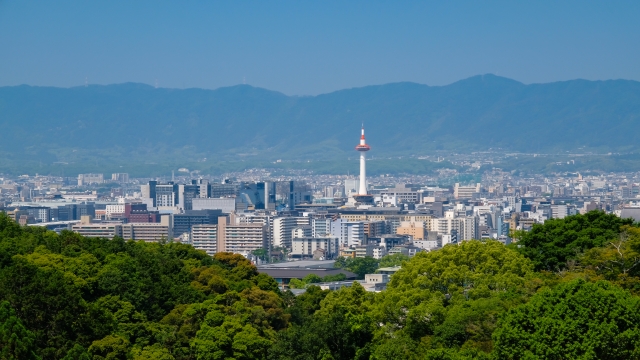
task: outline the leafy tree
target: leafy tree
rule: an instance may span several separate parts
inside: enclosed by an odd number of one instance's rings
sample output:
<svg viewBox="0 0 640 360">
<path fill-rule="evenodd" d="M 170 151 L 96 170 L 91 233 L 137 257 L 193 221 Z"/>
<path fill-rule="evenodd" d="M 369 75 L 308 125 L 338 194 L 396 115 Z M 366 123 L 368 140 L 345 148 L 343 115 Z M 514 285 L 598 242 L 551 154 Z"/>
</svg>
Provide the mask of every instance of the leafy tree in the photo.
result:
<svg viewBox="0 0 640 360">
<path fill-rule="evenodd" d="M 392 359 L 401 353 L 426 354 L 444 352 L 460 357 L 464 348 L 473 348 L 483 353 L 476 356 L 483 356 L 489 353 L 493 346 L 491 336 L 500 314 L 514 304 L 522 304 L 535 289 L 529 282 L 533 274 L 531 262 L 518 253 L 495 241 L 466 241 L 458 245 L 448 245 L 437 251 L 417 254 L 393 275 L 386 291 L 380 293 L 372 307 L 376 322 L 382 325 L 376 332 L 374 356 L 379 359 Z M 397 339 L 402 339 L 407 344 L 399 348 Z"/>
<path fill-rule="evenodd" d="M 129 350 L 129 341 L 120 336 L 109 335 L 101 340 L 94 341 L 88 350 L 95 360 L 126 360 Z"/>
<path fill-rule="evenodd" d="M 371 352 L 371 341 L 375 327 L 374 321 L 370 314 L 370 304 L 374 295 L 368 292 L 358 283 L 354 282 L 353 286 L 344 288 L 327 294 L 321 302 L 320 309 L 316 311 L 313 317 L 304 322 L 302 326 L 295 325 L 277 335 L 277 340 L 271 348 L 269 354 L 270 359 L 333 359 L 337 360 L 356 359 L 369 359 Z M 314 296 L 323 295 L 319 291 L 314 289 Z"/>
<path fill-rule="evenodd" d="M 617 239 L 622 225 L 632 225 L 633 221 L 629 219 L 622 219 L 612 214 L 606 214 L 600 211 L 592 211 L 586 214 L 569 216 L 562 219 L 550 219 L 541 224 L 534 224 L 531 231 L 520 234 L 521 238 L 517 243 L 517 249 L 524 255 L 533 261 L 536 270 L 548 270 L 553 271 L 565 268 L 567 260 L 576 259 L 580 253 L 595 247 L 600 247 L 613 239 Z"/>
<path fill-rule="evenodd" d="M 92 360 L 91 356 L 88 353 L 85 348 L 78 344 L 75 344 L 73 348 L 70 349 L 62 360 Z"/>
<path fill-rule="evenodd" d="M 4 301 L 0 303 L 0 359 L 15 360 L 32 360 L 41 359 L 34 353 L 35 347 L 35 335 L 26 329 L 20 320 L 16 317 L 15 312 L 11 307 L 9 302 Z"/>
<path fill-rule="evenodd" d="M 410 259 L 407 255 L 400 253 L 396 253 L 398 254 L 393 254 L 387 255 L 381 258 L 380 260 L 379 267 L 392 267 L 401 266 L 403 262 L 407 261 Z"/>
<path fill-rule="evenodd" d="M 509 311 L 501 321 L 493 336 L 495 340 L 494 357 L 502 359 L 520 359 L 543 358 L 566 359 L 640 359 L 640 299 L 632 296 L 627 292 L 606 282 L 588 283 L 581 278 L 543 291 L 533 296 L 529 302 Z"/>
</svg>

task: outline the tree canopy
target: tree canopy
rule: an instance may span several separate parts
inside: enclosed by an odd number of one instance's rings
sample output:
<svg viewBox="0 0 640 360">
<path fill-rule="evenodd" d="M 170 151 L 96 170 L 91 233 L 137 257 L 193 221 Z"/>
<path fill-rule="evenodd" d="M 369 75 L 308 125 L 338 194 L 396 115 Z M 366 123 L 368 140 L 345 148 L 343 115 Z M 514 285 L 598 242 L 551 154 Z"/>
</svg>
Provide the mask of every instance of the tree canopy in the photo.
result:
<svg viewBox="0 0 640 360">
<path fill-rule="evenodd" d="M 601 211 L 592 211 L 583 215 L 574 215 L 559 219 L 550 219 L 541 224 L 534 224 L 531 231 L 522 233 L 517 245 L 519 251 L 533 261 L 536 270 L 548 270 L 553 271 L 565 268 L 567 260 L 576 259 L 580 253 L 595 247 L 601 247 L 609 241 L 618 237 L 621 227 L 625 225 L 632 225 L 633 219 L 622 219 L 612 214 L 607 214 Z"/>
<path fill-rule="evenodd" d="M 627 221 L 596 212 L 537 225 L 531 234 L 525 232 L 517 245 L 505 246 L 496 241 L 466 241 L 431 252 L 419 253 L 411 259 L 396 254 L 379 260 L 340 258 L 335 264 L 361 275 L 374 272 L 380 264 L 401 266 L 382 293 L 369 292 L 356 281 L 337 291 L 323 290 L 314 283 L 344 279 L 311 275 L 290 283 L 307 291 L 297 297 L 290 291 L 281 291 L 276 280 L 262 273 L 240 254 L 222 253 L 211 256 L 188 245 L 176 243 L 154 243 L 88 238 L 66 231 L 59 234 L 36 227 L 21 227 L 0 212 L 0 359 L 128 360 L 271 359 L 299 360 L 314 359 L 518 359 L 523 358 L 640 359 L 640 229 Z"/>
</svg>

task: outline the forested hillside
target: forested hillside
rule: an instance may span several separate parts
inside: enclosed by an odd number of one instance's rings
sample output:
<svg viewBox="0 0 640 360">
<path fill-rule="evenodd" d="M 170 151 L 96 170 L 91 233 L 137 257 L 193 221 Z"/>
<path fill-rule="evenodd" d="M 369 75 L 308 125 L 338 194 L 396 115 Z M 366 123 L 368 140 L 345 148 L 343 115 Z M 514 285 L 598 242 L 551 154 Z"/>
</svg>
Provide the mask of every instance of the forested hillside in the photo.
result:
<svg viewBox="0 0 640 360">
<path fill-rule="evenodd" d="M 636 142 L 626 134 L 640 131 L 640 83 L 626 80 L 598 81 L 576 80 L 543 84 L 526 85 L 510 79 L 488 74 L 472 77 L 444 86 L 430 86 L 413 83 L 396 83 L 343 90 L 316 96 L 289 96 L 264 89 L 241 85 L 213 90 L 199 89 L 163 89 L 141 84 L 95 85 L 71 88 L 21 86 L 0 88 L 0 124 L 3 134 L 0 151 L 39 158 L 43 163 L 76 161 L 72 152 L 97 151 L 103 157 L 140 155 L 156 161 L 176 152 L 186 160 L 195 155 L 209 158 L 242 154 L 264 158 L 322 158 L 351 151 L 358 138 L 360 124 L 365 123 L 369 142 L 380 157 L 390 153 L 408 155 L 440 149 L 460 151 L 475 149 L 502 148 L 510 151 L 541 152 L 583 149 L 610 151 L 639 150 Z"/>
<path fill-rule="evenodd" d="M 309 283 L 306 293 L 297 297 L 278 290 L 274 279 L 260 273 L 242 256 L 224 253 L 211 257 L 186 245 L 85 238 L 66 231 L 60 235 L 35 227 L 21 227 L 0 212 L 0 359 L 324 359 L 640 359 L 640 229 L 630 222 L 598 211 L 548 222 L 520 235 L 518 244 L 507 247 L 495 241 L 470 241 L 417 255 L 404 263 L 385 291 L 371 294 L 358 284 L 331 293 Z"/>
</svg>

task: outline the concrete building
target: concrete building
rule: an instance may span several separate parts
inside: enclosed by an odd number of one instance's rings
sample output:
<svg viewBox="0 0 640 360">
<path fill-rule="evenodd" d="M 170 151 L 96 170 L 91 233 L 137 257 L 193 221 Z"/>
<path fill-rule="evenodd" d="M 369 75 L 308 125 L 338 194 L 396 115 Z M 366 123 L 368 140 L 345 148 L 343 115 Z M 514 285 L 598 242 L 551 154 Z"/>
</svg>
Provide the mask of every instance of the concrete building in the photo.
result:
<svg viewBox="0 0 640 360">
<path fill-rule="evenodd" d="M 311 225 L 299 225 L 292 230 L 292 239 L 297 238 L 313 237 L 312 236 L 312 229 Z"/>
<path fill-rule="evenodd" d="M 248 254 L 257 249 L 268 249 L 267 236 L 267 227 L 260 224 L 230 224 L 230 217 L 219 217 L 218 224 L 218 243 L 217 252 L 230 252 L 242 254 Z"/>
<path fill-rule="evenodd" d="M 475 193 L 480 193 L 481 189 L 481 187 L 480 183 L 475 184 L 475 186 L 462 186 L 458 183 L 457 182 L 454 186 L 454 198 L 457 199 L 469 199 L 473 198 Z"/>
<path fill-rule="evenodd" d="M 273 240 L 272 247 L 282 247 L 286 248 L 291 249 L 291 241 L 293 237 L 293 230 L 297 227 L 303 225 L 309 225 L 309 217 L 277 217 L 273 219 Z"/>
<path fill-rule="evenodd" d="M 400 203 L 412 203 L 417 204 L 422 202 L 422 194 L 424 193 L 418 191 L 420 187 L 412 187 L 405 184 L 398 184 L 393 188 L 389 188 L 380 192 L 380 196 L 381 196 L 384 203 L 386 197 L 387 202 Z"/>
<path fill-rule="evenodd" d="M 192 210 L 221 210 L 223 213 L 228 214 L 236 210 L 236 197 L 225 197 L 223 198 L 196 198 L 192 199 Z"/>
<path fill-rule="evenodd" d="M 366 236 L 364 230 L 364 222 L 350 222 L 343 219 L 338 219 L 331 222 L 331 236 L 339 239 L 340 243 L 340 247 L 353 247 L 367 243 L 366 242 Z"/>
<path fill-rule="evenodd" d="M 562 219 L 567 216 L 568 216 L 568 209 L 567 205 L 552 205 L 550 206 L 551 210 L 551 217 L 555 219 Z"/>
<path fill-rule="evenodd" d="M 100 184 L 104 183 L 104 179 L 103 174 L 79 174 L 78 177 L 78 186 L 84 186 L 94 184 Z"/>
<path fill-rule="evenodd" d="M 426 237 L 427 233 L 425 222 L 410 222 L 404 221 L 396 230 L 396 234 L 401 235 L 406 235 L 410 236 L 414 240 L 422 240 Z"/>
<path fill-rule="evenodd" d="M 173 215 L 173 233 L 175 236 L 179 236 L 185 233 L 190 233 L 192 226 L 204 224 L 211 225 L 217 224 L 218 219 L 223 213 L 219 210 L 188 210 L 183 213 Z"/>
<path fill-rule="evenodd" d="M 325 259 L 331 259 L 337 256 L 339 251 L 339 240 L 336 238 L 326 237 L 322 238 L 310 237 L 297 237 L 292 239 L 292 248 L 291 255 L 295 258 L 312 258 L 314 253 L 317 249 L 321 249 L 325 250 Z"/>
<path fill-rule="evenodd" d="M 81 217 L 82 218 L 80 223 L 72 225 L 71 228 L 72 231 L 86 237 L 94 237 L 107 238 L 111 239 L 116 236 L 122 237 L 122 225 L 114 223 L 92 223 L 92 218 L 86 215 Z"/>
<path fill-rule="evenodd" d="M 127 173 L 113 173 L 111 177 L 111 180 L 117 182 L 124 183 L 128 183 L 129 181 L 129 174 Z"/>
<path fill-rule="evenodd" d="M 313 237 L 325 237 L 331 235 L 331 218 L 318 219 L 314 218 L 312 220 L 311 218 L 312 234 Z"/>
<path fill-rule="evenodd" d="M 205 251 L 209 255 L 213 255 L 217 252 L 218 244 L 217 225 L 201 224 L 203 225 L 193 225 L 191 229 L 190 240 L 191 245 L 196 249 Z"/>
<path fill-rule="evenodd" d="M 168 214 L 161 215 L 161 219 L 159 223 L 132 223 L 122 224 L 122 237 L 126 240 L 140 240 L 150 242 L 165 240 L 167 241 L 173 238 L 173 234 L 172 230 L 173 226 L 172 221 L 172 216 Z"/>
<path fill-rule="evenodd" d="M 168 208 L 177 206 L 178 202 L 178 186 L 173 184 L 157 184 L 155 187 L 155 206 L 159 208 L 162 207 Z"/>
</svg>

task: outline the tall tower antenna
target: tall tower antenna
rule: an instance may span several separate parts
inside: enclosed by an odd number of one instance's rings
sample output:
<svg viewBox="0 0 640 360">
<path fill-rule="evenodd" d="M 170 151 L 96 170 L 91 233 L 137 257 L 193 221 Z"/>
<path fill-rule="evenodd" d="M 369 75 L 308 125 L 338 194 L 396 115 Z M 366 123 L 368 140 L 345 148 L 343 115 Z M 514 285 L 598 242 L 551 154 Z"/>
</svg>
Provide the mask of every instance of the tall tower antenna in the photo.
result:
<svg viewBox="0 0 640 360">
<path fill-rule="evenodd" d="M 360 152 L 360 173 L 358 194 L 354 196 L 355 200 L 360 203 L 365 203 L 369 204 L 373 202 L 373 196 L 369 195 L 367 191 L 366 180 L 366 158 L 365 153 L 371 149 L 369 145 L 367 145 L 365 139 L 364 126 L 362 126 L 361 131 L 361 136 L 359 144 L 355 148 L 356 151 Z"/>
</svg>

